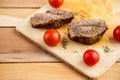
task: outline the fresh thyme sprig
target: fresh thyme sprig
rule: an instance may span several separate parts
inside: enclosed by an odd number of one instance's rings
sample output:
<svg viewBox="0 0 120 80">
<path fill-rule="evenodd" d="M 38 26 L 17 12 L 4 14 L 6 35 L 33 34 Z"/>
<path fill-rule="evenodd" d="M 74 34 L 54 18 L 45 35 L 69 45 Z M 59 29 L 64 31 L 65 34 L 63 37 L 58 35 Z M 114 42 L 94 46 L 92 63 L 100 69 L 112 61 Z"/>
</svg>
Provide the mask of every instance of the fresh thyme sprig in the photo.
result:
<svg viewBox="0 0 120 80">
<path fill-rule="evenodd" d="M 63 48 L 66 49 L 67 49 L 68 41 L 66 38 L 62 38 L 61 43 Z"/>
<path fill-rule="evenodd" d="M 115 50 L 111 50 L 108 46 L 103 46 L 104 52 L 104 53 L 108 53 L 113 51 Z"/>
</svg>

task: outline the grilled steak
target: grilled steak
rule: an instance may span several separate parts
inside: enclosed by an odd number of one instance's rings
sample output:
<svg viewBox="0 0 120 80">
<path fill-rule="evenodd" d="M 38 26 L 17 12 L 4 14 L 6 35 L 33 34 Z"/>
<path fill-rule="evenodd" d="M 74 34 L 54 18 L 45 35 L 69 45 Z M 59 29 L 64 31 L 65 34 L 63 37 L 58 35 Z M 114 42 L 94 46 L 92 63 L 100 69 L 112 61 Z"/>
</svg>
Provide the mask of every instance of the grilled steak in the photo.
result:
<svg viewBox="0 0 120 80">
<path fill-rule="evenodd" d="M 46 11 L 46 13 L 40 13 L 36 14 L 30 18 L 30 22 L 32 25 L 32 27 L 37 28 L 58 28 L 67 23 L 71 22 L 71 21 L 74 17 L 72 13 L 64 10 L 57 9 L 54 9 Z"/>
<path fill-rule="evenodd" d="M 54 24 L 56 26 L 60 26 L 59 23 L 61 23 L 61 18 L 58 16 L 45 13 L 40 13 L 36 14 L 32 17 L 31 17 L 30 21 L 32 25 L 32 27 L 39 28 L 39 27 L 43 27 L 47 28 L 48 26 L 48 28 L 54 26 Z M 55 24 L 55 23 L 56 23 L 57 24 Z"/>
<path fill-rule="evenodd" d="M 54 10 L 49 10 L 45 13 L 49 13 L 53 15 L 57 15 L 61 17 L 63 23 L 67 23 L 72 22 L 70 21 L 74 18 L 74 14 L 73 16 L 72 12 L 64 11 L 66 10 L 56 9 L 52 9 Z"/>
<path fill-rule="evenodd" d="M 87 44 L 89 45 L 94 43 L 100 40 L 100 39 L 106 31 L 108 29 L 106 24 L 105 21 L 98 19 L 94 20 L 84 20 L 76 22 L 73 23 L 69 25 L 68 30 L 68 32 L 69 38 L 75 41 L 79 41 L 80 43 Z"/>
</svg>

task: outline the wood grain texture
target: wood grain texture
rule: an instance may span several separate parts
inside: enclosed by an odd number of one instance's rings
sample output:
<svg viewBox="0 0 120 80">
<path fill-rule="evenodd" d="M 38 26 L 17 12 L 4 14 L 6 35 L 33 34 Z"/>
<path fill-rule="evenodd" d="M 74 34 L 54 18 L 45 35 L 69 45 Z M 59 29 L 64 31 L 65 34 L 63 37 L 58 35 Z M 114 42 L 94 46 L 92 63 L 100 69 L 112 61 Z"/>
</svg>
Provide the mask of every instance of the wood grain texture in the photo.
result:
<svg viewBox="0 0 120 80">
<path fill-rule="evenodd" d="M 88 78 L 84 76 L 83 75 L 78 73 L 74 71 L 68 67 L 61 63 L 28 63 L 24 64 L 26 63 L 22 64 L 24 63 L 21 63 L 17 64 L 0 64 L 0 80 L 88 80 Z M 105 75 L 104 75 L 100 78 L 97 80 L 119 80 L 120 78 L 120 71 L 119 66 L 120 68 L 120 63 L 116 63 L 112 68 L 107 71 Z"/>
<path fill-rule="evenodd" d="M 0 8 L 0 15 L 5 15 L 12 16 L 20 18 L 25 18 L 30 15 L 38 9 L 26 9 L 20 8 L 22 9 L 17 9 L 9 8 L 11 9 L 5 8 Z M 0 0 L 0 1 L 1 1 L 2 0 Z"/>
<path fill-rule="evenodd" d="M 39 48 L 33 44 L 33 43 L 29 41 L 15 30 L 15 28 L 0 28 L 0 62 L 59 62 L 58 60 L 44 51 L 40 48 Z"/>
<path fill-rule="evenodd" d="M 38 8 L 48 3 L 46 2 L 49 0 L 0 0 L 0 8 Z"/>
<path fill-rule="evenodd" d="M 24 63 L 15 64 L 17 63 L 13 64 L 0 64 L 0 80 L 69 80 L 88 80 L 87 78 L 80 74 L 79 74 L 72 70 L 68 67 L 63 64 L 60 63 L 29 63 L 30 64 Z M 26 46 L 27 44 L 27 49 L 30 49 L 30 52 L 27 53 L 27 52 L 24 48 L 23 52 L 25 50 L 25 54 L 24 52 L 19 53 L 19 52 L 5 53 L 5 49 L 3 49 L 1 45 L 1 42 L 6 42 L 4 43 L 2 43 L 2 45 L 7 45 L 6 43 L 7 42 L 11 42 L 7 44 L 9 44 L 13 43 L 12 40 L 15 41 L 14 38 L 14 34 L 16 39 L 19 41 L 16 36 L 18 35 L 17 33 L 17 35 L 12 32 L 16 31 L 12 28 L 0 28 L 0 49 L 1 47 L 4 51 L 4 53 L 0 53 L 0 61 L 3 60 L 3 62 L 15 61 L 15 60 L 19 62 L 23 62 L 29 60 L 29 61 L 33 61 L 33 59 L 31 60 L 30 58 L 31 56 L 28 57 L 28 55 L 35 55 L 34 59 L 37 59 L 34 61 L 38 61 L 39 57 L 38 56 L 43 54 L 39 53 L 39 49 L 37 53 L 35 48 L 35 51 L 33 48 L 37 47 L 35 46 L 29 48 L 29 44 L 31 47 L 31 45 L 33 46 L 33 44 L 27 40 L 21 37 L 22 38 L 20 42 L 20 43 L 24 43 L 23 46 Z M 5 15 L 7 15 L 17 17 L 24 18 L 36 11 L 36 10 L 43 5 L 42 3 L 46 0 L 39 0 L 41 2 L 38 2 L 38 0 L 4 0 L 0 0 L 0 14 Z M 119 80 L 120 78 L 120 64 L 118 63 L 116 63 L 113 67 L 106 72 L 103 76 L 98 79 L 99 80 Z M 50 58 L 50 62 L 54 62 L 54 59 L 53 61 L 51 61 L 51 57 L 46 57 L 46 53 L 44 51 L 43 53 L 45 53 L 42 57 L 41 55 L 40 59 L 44 62 L 45 58 L 46 58 L 47 58 L 46 62 L 48 61 L 48 58 Z M 11 34 L 13 35 L 12 39 L 9 41 L 8 41 L 9 39 L 5 37 L 11 37 Z M 8 51 L 13 51 L 9 49 L 13 49 L 11 47 L 7 47 L 9 48 Z M 4 35 L 2 34 L 3 39 L 1 38 L 1 34 L 3 31 Z M 17 48 L 17 49 L 18 50 L 23 48 Z M 14 48 L 15 46 L 17 44 L 14 44 Z M 23 59 L 18 59 L 21 58 Z M 8 35 L 9 33 L 10 35 Z M 30 53 L 31 52 L 33 53 Z M 55 60 L 56 61 L 56 58 Z"/>
</svg>

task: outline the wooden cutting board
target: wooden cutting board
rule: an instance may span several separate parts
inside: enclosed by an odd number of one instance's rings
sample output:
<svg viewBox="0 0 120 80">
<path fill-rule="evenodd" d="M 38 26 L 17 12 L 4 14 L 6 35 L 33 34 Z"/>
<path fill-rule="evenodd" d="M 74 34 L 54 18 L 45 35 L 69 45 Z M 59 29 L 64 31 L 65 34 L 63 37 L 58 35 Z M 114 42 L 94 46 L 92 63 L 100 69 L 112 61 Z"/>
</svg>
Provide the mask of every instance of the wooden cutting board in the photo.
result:
<svg viewBox="0 0 120 80">
<path fill-rule="evenodd" d="M 73 12 L 75 16 L 75 18 L 72 22 L 77 21 L 83 19 L 95 19 L 97 18 L 105 20 L 108 25 L 109 28 L 100 41 L 92 45 L 84 45 L 73 41 L 68 38 L 67 31 L 68 24 L 65 25 L 59 29 L 57 30 L 60 32 L 62 41 L 64 37 L 68 42 L 65 49 L 65 47 L 63 47 L 62 43 L 60 43 L 56 46 L 55 47 L 51 47 L 45 44 L 43 40 L 43 35 L 46 30 L 47 29 L 38 29 L 32 28 L 29 21 L 30 17 L 34 15 L 36 13 L 43 13 L 47 10 L 52 8 L 48 5 L 44 6 L 40 9 L 21 22 L 18 24 L 17 25 L 16 30 L 18 31 L 29 39 L 34 43 L 48 52 L 53 55 L 60 59 L 68 65 L 78 71 L 86 75 L 91 78 L 97 78 L 100 76 L 112 66 L 120 57 L 119 51 L 120 51 L 119 46 L 120 48 L 120 43 L 116 42 L 113 37 L 112 34 L 114 27 L 118 25 L 119 22 L 120 24 L 120 19 L 118 19 L 119 14 L 117 13 L 120 13 L 120 9 L 117 9 L 116 11 L 117 6 L 113 6 L 118 3 L 117 0 L 113 2 L 111 1 L 113 0 L 108 0 L 104 1 L 104 0 L 99 1 L 93 0 L 90 1 L 86 0 L 74 0 L 68 1 L 70 0 L 65 0 L 64 5 L 60 8 L 68 10 Z M 99 52 L 100 56 L 100 60 L 95 66 L 91 67 L 87 66 L 83 61 L 83 53 L 88 49 L 94 49 Z"/>
</svg>

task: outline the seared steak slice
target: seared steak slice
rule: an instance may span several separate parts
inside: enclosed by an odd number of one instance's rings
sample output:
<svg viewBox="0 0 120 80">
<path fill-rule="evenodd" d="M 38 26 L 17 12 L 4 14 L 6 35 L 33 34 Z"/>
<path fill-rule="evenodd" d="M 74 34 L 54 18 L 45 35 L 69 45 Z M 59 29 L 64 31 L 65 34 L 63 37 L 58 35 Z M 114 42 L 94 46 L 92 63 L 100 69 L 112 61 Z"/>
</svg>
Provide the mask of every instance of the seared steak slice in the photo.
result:
<svg viewBox="0 0 120 80">
<path fill-rule="evenodd" d="M 106 24 L 105 21 L 98 19 L 94 20 L 84 20 L 76 22 L 73 23 L 69 25 L 68 30 L 68 32 L 69 38 L 75 41 L 79 41 L 80 43 L 87 44 L 89 45 L 94 43 L 100 40 L 100 39 L 106 31 L 108 29 Z"/>
<path fill-rule="evenodd" d="M 72 12 L 64 11 L 66 10 L 56 9 L 51 9 L 53 10 L 49 10 L 45 12 L 53 15 L 57 15 L 61 17 L 63 23 L 67 23 L 72 22 L 70 21 L 74 18 L 74 14 L 73 16 Z"/>
<path fill-rule="evenodd" d="M 50 10 L 45 13 L 40 13 L 36 14 L 30 18 L 30 22 L 32 26 L 32 27 L 37 28 L 58 28 L 65 24 L 65 23 L 69 23 L 74 17 L 72 13 L 70 12 L 68 12 L 63 10 L 57 9 L 53 9 L 55 10 Z"/>
<path fill-rule="evenodd" d="M 43 28 L 41 27 L 47 28 L 51 28 L 55 26 L 61 26 L 60 23 L 61 23 L 61 19 L 60 16 L 48 14 L 46 13 L 38 13 L 40 14 L 35 14 L 34 16 L 30 18 L 30 21 L 32 25 L 32 27 L 37 28 Z"/>
</svg>

